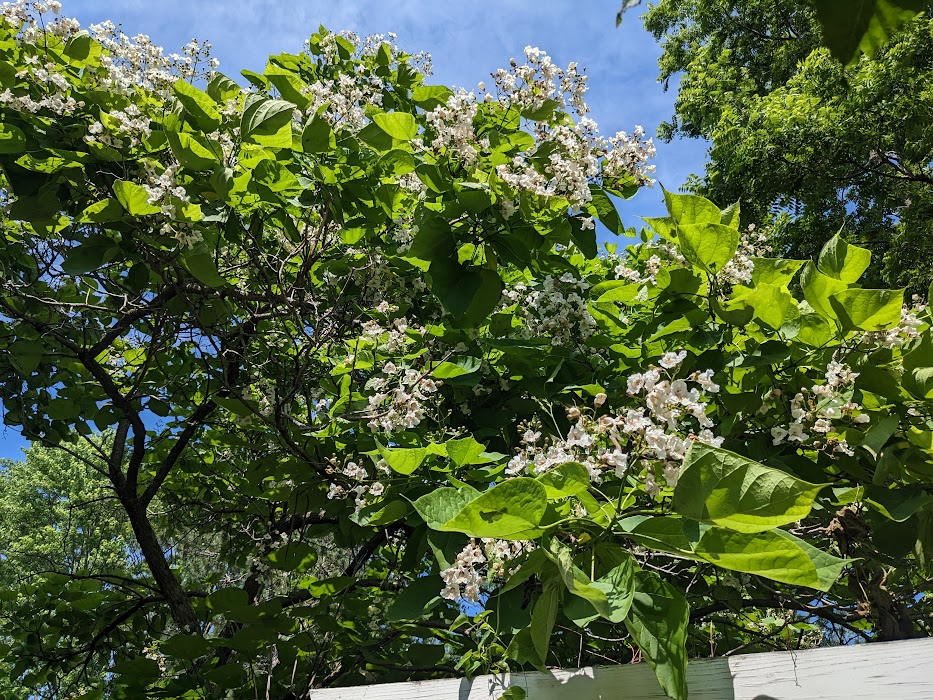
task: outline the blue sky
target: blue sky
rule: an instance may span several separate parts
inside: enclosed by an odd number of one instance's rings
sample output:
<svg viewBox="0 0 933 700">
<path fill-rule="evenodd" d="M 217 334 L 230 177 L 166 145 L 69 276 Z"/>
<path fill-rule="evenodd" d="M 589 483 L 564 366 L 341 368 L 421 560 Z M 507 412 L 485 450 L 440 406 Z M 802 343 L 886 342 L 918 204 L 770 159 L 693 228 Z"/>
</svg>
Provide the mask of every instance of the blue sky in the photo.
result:
<svg viewBox="0 0 933 700">
<path fill-rule="evenodd" d="M 659 47 L 637 18 L 643 8 L 632 9 L 619 29 L 613 22 L 621 0 L 470 0 L 449 3 L 442 0 L 69 0 L 63 0 L 63 14 L 76 18 L 83 26 L 109 19 L 122 25 L 126 34 L 146 33 L 169 51 L 177 50 L 192 38 L 211 40 L 222 72 L 236 78 L 243 67 L 262 72 L 267 54 L 300 51 L 304 40 L 321 24 L 332 30 L 350 29 L 362 35 L 395 32 L 402 48 L 413 53 L 425 50 L 433 55 L 434 76 L 429 82 L 471 88 L 497 68 L 507 66 L 511 57 L 522 58 L 525 45 L 538 46 L 562 66 L 575 60 L 589 75 L 588 101 L 602 132 L 630 131 L 639 123 L 653 136 L 659 123 L 672 114 L 674 90 L 665 93 L 656 79 Z M 706 146 L 698 141 L 676 141 L 670 144 L 658 143 L 657 178 L 668 190 L 679 187 L 690 172 L 701 172 Z M 638 216 L 657 216 L 663 212 L 661 190 L 645 189 L 619 207 L 626 225 L 638 226 Z M 17 433 L 8 429 L 0 431 L 0 457 L 19 457 L 24 443 Z"/>
</svg>

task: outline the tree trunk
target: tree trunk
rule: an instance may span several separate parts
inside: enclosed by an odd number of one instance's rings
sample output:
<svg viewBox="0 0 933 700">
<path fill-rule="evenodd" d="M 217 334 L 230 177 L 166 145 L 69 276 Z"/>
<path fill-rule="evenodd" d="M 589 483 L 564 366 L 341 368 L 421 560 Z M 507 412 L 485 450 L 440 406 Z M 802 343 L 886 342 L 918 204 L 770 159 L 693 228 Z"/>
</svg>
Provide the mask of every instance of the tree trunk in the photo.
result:
<svg viewBox="0 0 933 700">
<path fill-rule="evenodd" d="M 175 623 L 183 630 L 190 633 L 199 633 L 200 623 L 191 604 L 180 583 L 169 566 L 157 537 L 147 516 L 146 507 L 137 500 L 124 505 L 140 548 L 160 592 L 165 598 Z"/>
</svg>

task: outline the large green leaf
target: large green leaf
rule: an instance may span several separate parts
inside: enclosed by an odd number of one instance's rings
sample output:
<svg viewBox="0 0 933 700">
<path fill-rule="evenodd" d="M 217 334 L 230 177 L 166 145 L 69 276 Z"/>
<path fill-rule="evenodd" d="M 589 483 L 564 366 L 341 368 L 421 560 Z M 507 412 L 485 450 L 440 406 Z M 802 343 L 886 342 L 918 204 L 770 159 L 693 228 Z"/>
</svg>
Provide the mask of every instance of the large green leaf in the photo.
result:
<svg viewBox="0 0 933 700">
<path fill-rule="evenodd" d="M 287 148 L 292 146 L 292 118 L 295 107 L 293 103 L 283 100 L 270 99 L 254 94 L 247 102 L 241 119 L 241 136 L 247 143 L 254 143 L 269 148 Z"/>
<path fill-rule="evenodd" d="M 444 450 L 453 463 L 458 467 L 469 465 L 486 463 L 491 460 L 482 456 L 486 451 L 486 446 L 475 440 L 472 435 L 464 438 L 447 440 L 444 444 Z"/>
<path fill-rule="evenodd" d="M 16 154 L 25 152 L 26 140 L 24 133 L 17 126 L 10 124 L 0 124 L 0 154 Z"/>
<path fill-rule="evenodd" d="M 558 589 L 554 586 L 549 586 L 539 597 L 533 609 L 530 626 L 530 636 L 538 658 L 546 660 L 552 630 L 555 623 L 558 609 Z"/>
<path fill-rule="evenodd" d="M 182 165 L 193 170 L 212 170 L 219 164 L 219 158 L 215 150 L 220 151 L 219 146 L 213 145 L 204 137 L 183 132 L 174 133 L 170 132 L 166 134 L 170 148 L 175 156 Z"/>
<path fill-rule="evenodd" d="M 653 670 L 664 692 L 675 700 L 687 700 L 686 668 L 687 664 L 686 642 L 689 619 L 689 606 L 685 598 L 679 591 L 652 572 L 640 571 L 635 575 L 635 591 L 630 613 L 625 622 L 627 628 Z"/>
<path fill-rule="evenodd" d="M 417 134 L 418 126 L 413 115 L 403 112 L 391 112 L 387 113 L 377 113 L 373 115 L 373 122 L 384 132 L 394 139 L 405 141 L 411 140 Z"/>
<path fill-rule="evenodd" d="M 754 266 L 752 274 L 752 281 L 754 285 L 769 284 L 786 287 L 806 261 L 775 258 L 752 258 Z"/>
<path fill-rule="evenodd" d="M 418 85 L 412 90 L 412 99 L 422 108 L 429 111 L 439 106 L 446 104 L 447 100 L 454 95 L 452 90 L 445 86 L 440 86 Z"/>
<path fill-rule="evenodd" d="M 782 471 L 765 466 L 733 452 L 694 441 L 687 452 L 679 479 L 674 492 L 674 509 L 686 517 L 747 533 L 760 532 L 803 519 L 809 514 L 816 496 L 827 484 L 812 484 L 798 479 Z"/>
<path fill-rule="evenodd" d="M 837 233 L 823 247 L 818 258 L 817 267 L 822 274 L 849 284 L 856 282 L 868 267 L 871 259 L 871 252 L 866 249 L 846 243 Z"/>
<path fill-rule="evenodd" d="M 200 244 L 182 254 L 182 261 L 191 274 L 201 282 L 206 285 L 213 288 L 221 288 L 229 283 L 220 275 L 212 254 L 204 244 Z"/>
<path fill-rule="evenodd" d="M 726 306 L 726 310 L 735 310 L 740 305 L 750 308 L 754 311 L 754 318 L 775 330 L 779 329 L 786 321 L 799 315 L 797 303 L 785 286 L 762 282 L 757 284 L 752 288 L 737 286 L 734 290 L 733 300 Z"/>
<path fill-rule="evenodd" d="M 590 213 L 596 216 L 597 219 L 613 233 L 617 235 L 623 235 L 625 232 L 625 228 L 614 204 L 604 190 L 594 185 L 590 187 L 592 199 L 587 208 Z"/>
<path fill-rule="evenodd" d="M 690 225 L 710 223 L 722 224 L 722 212 L 713 202 L 698 195 L 674 193 L 664 190 L 665 201 L 671 218 L 679 225 Z"/>
<path fill-rule="evenodd" d="M 927 8 L 925 0 L 815 0 L 816 13 L 822 27 L 824 43 L 836 58 L 845 64 L 851 63 L 862 53 L 872 57 L 891 37 L 905 23 Z"/>
<path fill-rule="evenodd" d="M 120 220 L 124 212 L 118 201 L 112 198 L 108 198 L 91 204 L 78 214 L 75 220 L 79 223 L 103 223 Z"/>
<path fill-rule="evenodd" d="M 336 145 L 336 137 L 332 127 L 327 120 L 320 116 L 314 116 L 303 129 L 301 138 L 303 150 L 307 153 L 323 153 L 332 152 Z"/>
<path fill-rule="evenodd" d="M 933 399 L 933 333 L 929 328 L 923 335 L 920 343 L 903 356 L 903 385 L 913 395 L 922 399 Z"/>
<path fill-rule="evenodd" d="M 292 572 L 303 572 L 311 568 L 317 560 L 317 553 L 307 542 L 289 542 L 270 552 L 265 559 L 266 563 L 272 568 Z"/>
<path fill-rule="evenodd" d="M 417 499 L 413 504 L 416 510 L 432 530 L 442 530 L 446 523 L 456 517 L 461 510 L 473 500 L 479 496 L 479 492 L 471 487 L 465 488 L 441 487 Z"/>
<path fill-rule="evenodd" d="M 495 271 L 484 267 L 466 266 L 450 260 L 435 260 L 430 267 L 430 276 L 431 288 L 460 326 L 477 326 L 482 324 L 499 303 L 502 291 L 502 280 Z"/>
<path fill-rule="evenodd" d="M 570 462 L 562 464 L 547 471 L 538 477 L 538 481 L 544 485 L 549 500 L 558 500 L 570 496 L 585 492 L 590 488 L 590 479 L 588 469 L 579 463 Z"/>
<path fill-rule="evenodd" d="M 42 342 L 34 340 L 17 339 L 7 347 L 7 355 L 13 364 L 15 369 L 22 375 L 27 376 L 32 374 L 38 367 L 42 360 L 44 352 L 44 346 Z"/>
<path fill-rule="evenodd" d="M 113 191 L 120 205 L 132 216 L 140 216 L 160 213 L 160 206 L 149 203 L 149 191 L 144 187 L 136 183 L 122 180 L 116 180 L 113 185 Z"/>
<path fill-rule="evenodd" d="M 900 322 L 904 290 L 864 289 L 845 289 L 829 296 L 830 304 L 842 322 L 844 327 L 851 330 L 863 330 L 870 331 L 883 330 L 895 327 Z"/>
<path fill-rule="evenodd" d="M 802 269 L 800 277 L 800 284 L 805 298 L 813 310 L 824 317 L 831 319 L 836 319 L 836 312 L 830 304 L 829 297 L 838 292 L 846 289 L 846 283 L 820 273 L 812 262 L 807 262 Z"/>
<path fill-rule="evenodd" d="M 399 448 L 385 447 L 377 443 L 378 447 L 378 453 L 388 464 L 391 469 L 396 472 L 405 475 L 410 475 L 421 465 L 430 453 L 427 448 Z"/>
<path fill-rule="evenodd" d="M 741 532 L 672 516 L 627 518 L 619 523 L 632 539 L 648 548 L 688 558 L 710 562 L 721 568 L 760 576 L 785 583 L 828 591 L 847 562 L 812 546 L 808 543 L 782 530 L 772 530 L 757 533 Z"/>
<path fill-rule="evenodd" d="M 697 224 L 679 224 L 677 230 L 677 244 L 684 257 L 698 267 L 708 272 L 714 273 L 720 271 L 734 255 L 739 243 L 739 234 L 737 230 L 729 226 L 718 223 L 699 223 Z"/>
<path fill-rule="evenodd" d="M 435 576 L 424 576 L 413 581 L 399 594 L 388 610 L 388 621 L 397 622 L 404 620 L 417 620 L 422 618 L 442 602 L 439 594 L 441 587 L 440 578 Z"/>
<path fill-rule="evenodd" d="M 773 530 L 757 533 L 745 533 L 712 527 L 705 531 L 694 550 L 699 557 L 726 569 L 757 575 L 784 583 L 802 586 L 828 592 L 848 562 L 815 547 L 783 530 Z"/>
<path fill-rule="evenodd" d="M 206 132 L 213 132 L 220 127 L 222 118 L 212 98 L 205 92 L 197 88 L 184 80 L 177 80 L 173 87 L 174 93 L 189 115 L 194 118 L 198 126 Z"/>
<path fill-rule="evenodd" d="M 522 477 L 505 481 L 485 492 L 465 505 L 459 513 L 436 529 L 461 532 L 474 537 L 507 539 L 535 529 L 541 521 L 547 506 L 547 491 L 536 479 Z"/>
</svg>

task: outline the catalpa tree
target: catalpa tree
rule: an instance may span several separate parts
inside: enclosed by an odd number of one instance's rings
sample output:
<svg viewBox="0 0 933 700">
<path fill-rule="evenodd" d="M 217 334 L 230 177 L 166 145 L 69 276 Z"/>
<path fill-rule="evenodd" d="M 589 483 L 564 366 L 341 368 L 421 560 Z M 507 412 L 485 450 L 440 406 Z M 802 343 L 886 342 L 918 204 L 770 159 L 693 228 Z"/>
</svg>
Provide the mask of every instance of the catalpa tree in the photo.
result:
<svg viewBox="0 0 933 700">
<path fill-rule="evenodd" d="M 595 224 L 626 235 L 613 202 L 651 183 L 653 147 L 640 130 L 604 138 L 587 114 L 585 78 L 574 64 L 561 69 L 536 48 L 470 93 L 427 83 L 429 57 L 402 52 L 390 39 L 318 31 L 302 53 L 271 56 L 263 74 L 244 71 L 248 89 L 216 71 L 205 44 L 168 57 L 146 38 L 57 17 L 57 2 L 4 5 L 0 35 L 0 160 L 4 194 L 0 378 L 5 423 L 97 470 L 134 533 L 147 575 L 103 568 L 41 571 L 2 593 L 2 649 L 12 685 L 47 697 L 298 698 L 319 687 L 646 659 L 668 696 L 685 699 L 688 656 L 929 634 L 928 570 L 933 534 L 933 342 L 928 308 L 904 306 L 903 292 L 860 287 L 870 254 L 835 237 L 814 263 L 770 257 L 766 233 L 740 223 L 740 211 L 694 196 L 665 193 L 670 216 L 648 220 L 642 244 L 598 252 Z M 211 557 L 179 557 L 159 533 L 191 531 Z"/>
</svg>

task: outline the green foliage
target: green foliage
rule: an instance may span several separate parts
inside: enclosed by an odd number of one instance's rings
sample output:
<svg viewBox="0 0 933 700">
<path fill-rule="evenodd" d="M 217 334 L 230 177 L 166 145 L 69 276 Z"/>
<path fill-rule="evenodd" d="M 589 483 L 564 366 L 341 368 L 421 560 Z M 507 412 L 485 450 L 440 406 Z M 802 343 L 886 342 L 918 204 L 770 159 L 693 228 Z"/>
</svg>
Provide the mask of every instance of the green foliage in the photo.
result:
<svg viewBox="0 0 933 700">
<path fill-rule="evenodd" d="M 32 550 L 82 552 L 87 562 L 4 585 L 13 612 L 1 628 L 10 681 L 34 693 L 83 693 L 82 668 L 93 668 L 107 697 L 301 697 L 321 687 L 646 658 L 668 696 L 685 699 L 687 657 L 723 651 L 927 634 L 933 465 L 930 310 L 902 307 L 903 291 L 871 288 L 872 251 L 835 238 L 815 263 L 766 256 L 740 218 L 755 215 L 755 204 L 722 208 L 701 196 L 667 193 L 668 216 L 649 220 L 641 245 L 597 251 L 593 217 L 621 231 L 612 199 L 646 184 L 648 147 L 634 135 L 621 155 L 573 125 L 581 115 L 564 92 L 504 88 L 488 101 L 425 84 L 421 60 L 381 40 L 365 44 L 320 29 L 304 53 L 272 55 L 264 73 L 243 72 L 255 91 L 181 64 L 170 79 L 120 58 L 118 44 L 1 25 L 0 54 L 11 93 L 44 101 L 35 111 L 18 97 L 0 106 L 8 148 L 0 151 L 3 186 L 14 202 L 3 220 L 0 381 L 5 420 L 58 459 L 91 446 L 106 538 L 81 521 L 83 541 L 60 527 L 29 526 L 44 497 L 82 472 L 59 469 L 33 494 L 29 511 L 10 511 Z M 68 102 L 47 101 L 48 81 L 32 78 L 33 55 L 55 62 Z"/>
<path fill-rule="evenodd" d="M 927 100 L 933 75 L 933 16 L 930 4 L 919 0 L 816 0 L 800 3 L 664 0 L 652 4 L 644 16 L 645 25 L 663 44 L 659 76 L 666 84 L 677 74 L 679 82 L 674 115 L 659 131 L 664 139 L 676 135 L 708 139 L 712 146 L 704 175 L 689 182 L 687 188 L 716 201 L 742 201 L 742 224 L 766 225 L 772 245 L 785 257 L 815 259 L 835 231 L 843 230 L 847 239 L 874 253 L 876 262 L 866 273 L 863 285 L 902 287 L 925 298 L 933 276 L 933 229 L 931 225 L 931 125 Z M 873 58 L 857 58 L 864 52 Z"/>
<path fill-rule="evenodd" d="M 824 42 L 835 57 L 844 63 L 850 63 L 862 53 L 872 56 L 884 45 L 901 26 L 926 9 L 927 5 L 923 0 L 859 0 L 855 2 L 847 2 L 840 0 L 815 0 L 815 10 L 823 31 Z"/>
</svg>

